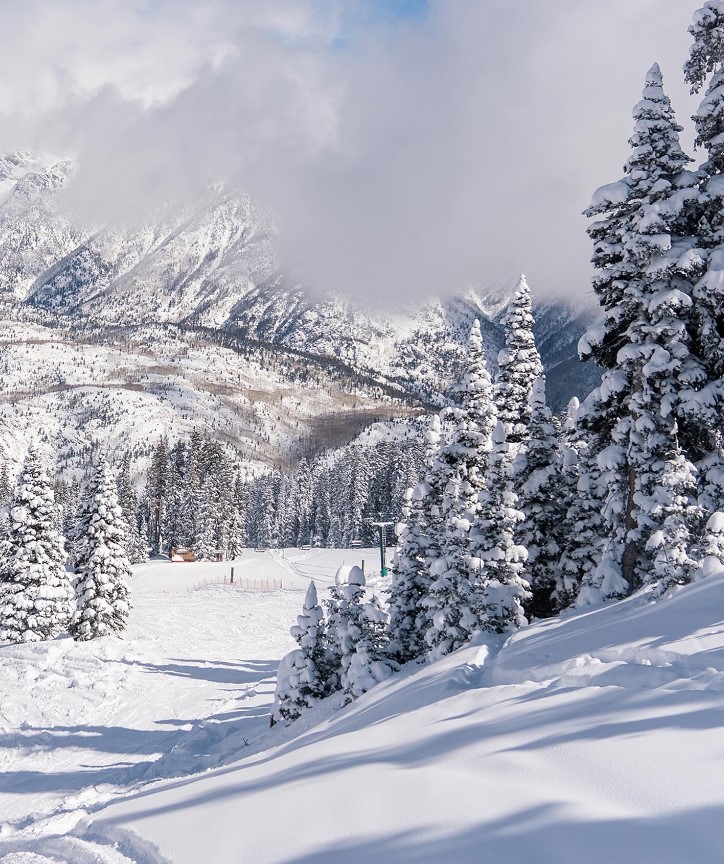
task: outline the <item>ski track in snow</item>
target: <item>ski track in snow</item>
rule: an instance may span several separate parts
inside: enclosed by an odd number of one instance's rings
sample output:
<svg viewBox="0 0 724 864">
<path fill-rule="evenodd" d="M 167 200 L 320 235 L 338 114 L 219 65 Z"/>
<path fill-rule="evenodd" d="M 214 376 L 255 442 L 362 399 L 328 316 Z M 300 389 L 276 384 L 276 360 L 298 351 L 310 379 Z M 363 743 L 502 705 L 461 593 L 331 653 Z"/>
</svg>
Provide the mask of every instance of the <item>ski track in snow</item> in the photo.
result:
<svg viewBox="0 0 724 864">
<path fill-rule="evenodd" d="M 166 864 L 246 862 L 457 862 L 575 864 L 629 859 L 640 864 L 714 864 L 723 849 L 721 771 L 724 755 L 717 742 L 724 702 L 724 573 L 652 604 L 640 595 L 601 609 L 583 610 L 527 627 L 508 638 L 484 636 L 437 664 L 409 667 L 340 712 L 340 699 L 329 700 L 289 727 L 266 728 L 276 660 L 293 644 L 287 630 L 302 606 L 300 591 L 253 593 L 218 586 L 187 593 L 199 570 L 152 564 L 139 575 L 131 627 L 124 639 L 74 645 L 70 640 L 0 649 L 1 724 L 0 807 L 13 813 L 0 832 L 0 864 Z M 251 555 L 244 566 L 299 588 L 312 569 L 320 578 L 357 553 L 324 550 L 312 553 Z M 353 823 L 339 817 L 353 805 Z M 222 572 L 219 565 L 208 565 L 210 576 Z"/>
<path fill-rule="evenodd" d="M 0 646 L 0 862 L 85 861 L 115 862 L 161 860 L 135 847 L 131 857 L 123 853 L 124 842 L 115 837 L 105 851 L 99 851 L 97 841 L 68 834 L 81 818 L 120 794 L 157 780 L 204 770 L 245 749 L 267 726 L 278 658 L 295 644 L 287 631 L 302 603 L 300 591 L 252 592 L 214 585 L 195 591 L 189 588 L 205 578 L 219 579 L 228 574 L 229 565 L 170 565 L 164 563 L 137 568 L 130 625 L 123 637 L 78 643 L 63 637 L 47 643 Z M 251 555 L 251 560 L 236 562 L 236 573 L 278 578 L 276 561 Z M 32 838 L 33 853 L 26 850 Z"/>
</svg>

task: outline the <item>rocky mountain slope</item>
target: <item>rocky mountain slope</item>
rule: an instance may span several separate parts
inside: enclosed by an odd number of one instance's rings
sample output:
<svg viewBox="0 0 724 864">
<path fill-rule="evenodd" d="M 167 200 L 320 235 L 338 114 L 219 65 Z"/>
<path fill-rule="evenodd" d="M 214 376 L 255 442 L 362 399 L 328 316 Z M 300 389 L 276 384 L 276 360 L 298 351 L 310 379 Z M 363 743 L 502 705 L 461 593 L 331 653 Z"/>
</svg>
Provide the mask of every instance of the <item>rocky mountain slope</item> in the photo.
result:
<svg viewBox="0 0 724 864">
<path fill-rule="evenodd" d="M 303 440 L 312 419 L 318 432 L 326 415 L 359 411 L 362 424 L 370 412 L 387 415 L 443 404 L 459 370 L 471 322 L 479 317 L 492 363 L 502 343 L 501 321 L 509 294 L 481 289 L 395 311 L 373 312 L 340 295 L 319 298 L 284 272 L 276 255 L 274 227 L 269 217 L 248 198 L 218 184 L 194 205 L 160 207 L 140 224 L 129 227 L 84 226 L 65 214 L 64 191 L 74 167 L 70 161 L 41 160 L 26 152 L 0 158 L 0 299 L 4 304 L 4 365 L 0 379 L 0 397 L 6 422 L 17 429 L 48 410 L 63 428 L 88 426 L 79 422 L 92 402 L 110 401 L 117 435 L 133 438 L 131 419 L 140 409 L 148 419 L 144 434 L 201 422 L 245 454 L 269 463 L 290 452 L 291 438 Z M 547 302 L 537 305 L 537 337 L 548 373 L 550 402 L 559 411 L 572 394 L 584 395 L 596 381 L 596 369 L 578 362 L 575 345 L 592 314 L 568 304 Z M 290 369 L 313 367 L 328 398 L 321 400 Z M 256 400 L 261 380 L 285 410 L 266 414 L 265 399 Z M 270 376 L 258 357 L 272 350 L 277 366 Z M 158 394 L 177 391 L 194 398 L 162 399 Z M 239 344 L 247 354 L 240 378 Z M 222 397 L 234 403 L 226 420 Z M 258 439 L 256 449 L 245 440 L 251 432 Z M 299 432 L 291 436 L 279 433 L 287 425 Z M 140 392 L 152 400 L 140 407 Z"/>
</svg>

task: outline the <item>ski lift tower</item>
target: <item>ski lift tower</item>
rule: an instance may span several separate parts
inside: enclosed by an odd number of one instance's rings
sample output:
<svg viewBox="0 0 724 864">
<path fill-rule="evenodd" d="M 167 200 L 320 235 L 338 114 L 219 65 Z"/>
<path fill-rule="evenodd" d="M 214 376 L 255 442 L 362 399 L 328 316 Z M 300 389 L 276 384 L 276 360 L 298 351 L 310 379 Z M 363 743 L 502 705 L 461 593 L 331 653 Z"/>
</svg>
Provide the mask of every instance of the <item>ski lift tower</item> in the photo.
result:
<svg viewBox="0 0 724 864">
<path fill-rule="evenodd" d="M 385 555 L 386 555 L 386 528 L 389 526 L 393 526 L 396 523 L 380 521 L 378 522 L 372 522 L 371 525 L 378 528 L 379 536 L 380 562 L 380 575 L 384 577 L 388 574 Z"/>
</svg>

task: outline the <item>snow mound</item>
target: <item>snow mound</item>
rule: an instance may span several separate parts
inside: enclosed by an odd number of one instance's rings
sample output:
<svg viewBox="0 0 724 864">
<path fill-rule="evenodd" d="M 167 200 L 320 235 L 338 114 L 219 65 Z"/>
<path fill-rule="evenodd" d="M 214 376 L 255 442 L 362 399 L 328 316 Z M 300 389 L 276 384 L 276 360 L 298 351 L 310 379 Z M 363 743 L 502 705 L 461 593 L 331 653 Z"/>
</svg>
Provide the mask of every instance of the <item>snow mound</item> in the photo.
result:
<svg viewBox="0 0 724 864">
<path fill-rule="evenodd" d="M 364 573 L 360 567 L 356 565 L 341 565 L 335 575 L 335 584 L 339 586 L 347 584 L 365 586 L 365 577 Z"/>
</svg>

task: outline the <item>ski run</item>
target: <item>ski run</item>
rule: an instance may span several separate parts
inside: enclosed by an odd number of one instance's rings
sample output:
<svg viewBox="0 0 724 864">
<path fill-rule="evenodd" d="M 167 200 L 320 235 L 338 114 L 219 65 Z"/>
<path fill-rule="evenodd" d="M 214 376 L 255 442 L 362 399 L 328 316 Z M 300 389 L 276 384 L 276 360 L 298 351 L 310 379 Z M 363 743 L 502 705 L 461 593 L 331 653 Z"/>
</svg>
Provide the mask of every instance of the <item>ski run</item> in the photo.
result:
<svg viewBox="0 0 724 864">
<path fill-rule="evenodd" d="M 0 652 L 2 745 L 0 862 L 4 864 L 260 862 L 564 862 L 674 864 L 721 861 L 724 753 L 720 743 L 724 690 L 724 572 L 653 602 L 643 593 L 611 605 L 533 624 L 508 637 L 485 635 L 436 663 L 408 666 L 347 706 L 329 699 L 295 723 L 268 728 L 277 662 L 295 644 L 288 630 L 304 599 L 305 571 L 317 575 L 320 598 L 335 567 L 352 561 L 349 549 L 255 553 L 236 563 L 237 573 L 288 579 L 291 589 L 252 592 L 218 584 L 190 591 L 201 576 L 221 580 L 226 565 L 152 563 L 134 568 L 134 605 L 125 635 L 80 642 L 69 639 L 4 647 Z M 354 550 L 371 561 L 375 550 Z"/>
</svg>

